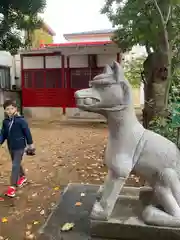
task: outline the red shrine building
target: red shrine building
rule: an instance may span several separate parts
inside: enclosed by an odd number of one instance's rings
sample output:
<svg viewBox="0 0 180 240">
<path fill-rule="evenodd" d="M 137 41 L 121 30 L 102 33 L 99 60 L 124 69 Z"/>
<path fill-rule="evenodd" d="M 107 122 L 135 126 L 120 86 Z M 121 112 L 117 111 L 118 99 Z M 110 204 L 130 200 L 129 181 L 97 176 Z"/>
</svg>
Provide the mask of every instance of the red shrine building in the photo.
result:
<svg viewBox="0 0 180 240">
<path fill-rule="evenodd" d="M 84 112 L 76 108 L 74 93 L 77 90 L 89 87 L 89 80 L 92 80 L 94 76 L 102 72 L 102 70 L 105 64 L 111 64 L 113 60 L 120 62 L 121 60 L 121 51 L 115 43 L 110 40 L 113 33 L 112 29 L 102 31 L 84 32 L 80 33 L 66 34 L 64 36 L 67 42 L 58 44 L 52 44 L 42 45 L 39 49 L 23 52 L 21 52 L 21 68 L 22 90 L 22 101 L 24 114 L 28 117 L 31 117 L 37 119 L 58 119 L 64 115 L 69 118 L 73 117 L 88 118 L 99 118 L 98 114 Z"/>
</svg>

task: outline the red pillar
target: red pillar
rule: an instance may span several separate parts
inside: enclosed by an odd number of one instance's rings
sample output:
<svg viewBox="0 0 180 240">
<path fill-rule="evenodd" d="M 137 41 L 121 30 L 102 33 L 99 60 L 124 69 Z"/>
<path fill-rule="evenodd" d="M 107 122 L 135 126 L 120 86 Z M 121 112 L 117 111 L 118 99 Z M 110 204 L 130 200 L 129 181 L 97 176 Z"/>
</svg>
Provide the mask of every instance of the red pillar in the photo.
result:
<svg viewBox="0 0 180 240">
<path fill-rule="evenodd" d="M 43 66 L 44 70 L 43 74 L 44 78 L 44 87 L 46 90 L 46 55 L 43 55 Z"/>
<path fill-rule="evenodd" d="M 65 60 L 64 55 L 61 55 L 61 71 L 62 85 L 63 90 L 65 87 Z M 67 114 L 66 113 L 66 108 L 65 104 L 62 106 L 63 110 L 63 115 Z"/>
<path fill-rule="evenodd" d="M 21 87 L 22 91 L 25 85 L 24 81 L 24 77 L 23 64 L 23 55 L 20 55 L 21 67 Z"/>
<path fill-rule="evenodd" d="M 20 68 L 21 74 L 21 79 L 20 86 L 21 90 L 21 94 L 20 98 L 21 96 L 20 102 L 21 100 L 20 113 L 23 114 L 23 108 L 24 104 L 23 101 L 24 103 L 23 96 L 23 90 L 25 85 L 24 80 L 23 64 L 23 55 L 20 55 L 20 62 L 21 70 Z M 15 59 L 14 60 L 15 62 Z"/>
<path fill-rule="evenodd" d="M 70 88 L 70 60 L 68 55 L 67 57 L 67 73 L 66 78 L 67 76 L 66 81 L 66 82 L 67 86 L 66 84 L 67 88 Z"/>
<path fill-rule="evenodd" d="M 24 77 L 23 62 L 23 55 L 20 55 L 20 59 L 21 69 L 21 81 L 20 85 L 21 89 L 21 104 L 22 104 L 21 108 L 21 112 L 23 112 L 24 100 L 23 95 L 24 97 L 24 90 L 25 84 Z"/>
<path fill-rule="evenodd" d="M 67 92 L 66 90 L 67 93 L 66 98 L 67 96 L 66 101 L 66 105 L 68 108 L 69 104 L 69 98 L 71 98 L 71 89 L 70 76 L 71 72 L 70 74 L 70 59 L 68 55 L 66 58 L 66 67 L 67 65 L 66 72 L 66 86 L 67 90 L 66 88 Z"/>
</svg>

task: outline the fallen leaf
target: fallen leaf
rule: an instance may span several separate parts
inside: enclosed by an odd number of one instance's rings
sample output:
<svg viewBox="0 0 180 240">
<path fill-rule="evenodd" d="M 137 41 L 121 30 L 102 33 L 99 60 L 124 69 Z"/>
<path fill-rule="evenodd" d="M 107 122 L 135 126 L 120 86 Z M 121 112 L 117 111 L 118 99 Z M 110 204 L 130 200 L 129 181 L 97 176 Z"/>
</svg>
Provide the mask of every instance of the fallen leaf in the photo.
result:
<svg viewBox="0 0 180 240">
<path fill-rule="evenodd" d="M 8 221 L 8 219 L 4 217 L 1 219 L 2 224 L 3 223 L 7 223 Z"/>
<path fill-rule="evenodd" d="M 76 202 L 75 206 L 81 206 L 83 204 L 80 202 Z"/>
<path fill-rule="evenodd" d="M 53 188 L 55 189 L 53 190 L 58 191 L 60 188 L 58 186 Z"/>
<path fill-rule="evenodd" d="M 26 237 L 32 234 L 31 233 L 30 231 L 26 231 L 25 235 L 26 233 Z"/>
<path fill-rule="evenodd" d="M 33 224 L 35 225 L 39 224 L 39 221 L 34 221 Z"/>
<path fill-rule="evenodd" d="M 45 211 L 43 210 L 41 210 L 40 215 L 44 215 L 45 213 Z"/>
<path fill-rule="evenodd" d="M 52 202 L 51 205 L 51 207 L 54 207 L 56 204 Z"/>
<path fill-rule="evenodd" d="M 71 228 L 73 228 L 75 224 L 73 223 L 65 223 L 61 229 L 61 231 L 69 231 L 73 229 Z"/>
<path fill-rule="evenodd" d="M 96 181 L 100 181 L 100 178 L 95 178 L 97 179 L 93 179 Z"/>
<path fill-rule="evenodd" d="M 28 229 L 26 230 L 31 230 L 32 229 L 32 225 L 31 224 L 27 224 L 26 228 Z"/>
<path fill-rule="evenodd" d="M 36 197 L 38 194 L 36 193 L 38 192 L 34 193 L 33 192 L 32 197 Z"/>
<path fill-rule="evenodd" d="M 31 240 L 35 239 L 35 235 L 31 233 L 30 235 L 26 236 L 26 238 L 27 240 Z"/>
</svg>

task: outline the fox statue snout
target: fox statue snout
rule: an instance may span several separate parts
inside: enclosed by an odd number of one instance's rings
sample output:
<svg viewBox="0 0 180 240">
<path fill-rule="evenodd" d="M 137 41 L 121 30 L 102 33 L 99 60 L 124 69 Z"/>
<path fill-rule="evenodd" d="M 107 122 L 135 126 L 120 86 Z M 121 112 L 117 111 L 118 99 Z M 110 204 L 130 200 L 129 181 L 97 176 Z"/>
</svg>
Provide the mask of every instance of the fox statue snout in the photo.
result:
<svg viewBox="0 0 180 240">
<path fill-rule="evenodd" d="M 89 88 L 80 90 L 75 92 L 75 96 L 77 107 L 81 109 L 86 111 L 97 112 L 119 110 L 129 106 L 132 102 L 131 92 L 131 88 L 128 82 L 124 79 L 124 75 L 122 67 L 115 61 L 112 66 L 106 65 L 102 74 L 96 76 L 90 83 L 91 87 Z"/>
<path fill-rule="evenodd" d="M 76 102 L 77 107 L 83 110 L 89 111 L 92 110 L 93 112 L 93 108 L 97 108 L 98 104 L 99 102 L 100 104 L 100 96 L 98 92 L 99 91 L 96 91 L 91 88 L 87 88 L 87 89 L 80 90 L 75 92 L 75 96 Z M 94 110 L 95 112 L 95 109 Z"/>
</svg>

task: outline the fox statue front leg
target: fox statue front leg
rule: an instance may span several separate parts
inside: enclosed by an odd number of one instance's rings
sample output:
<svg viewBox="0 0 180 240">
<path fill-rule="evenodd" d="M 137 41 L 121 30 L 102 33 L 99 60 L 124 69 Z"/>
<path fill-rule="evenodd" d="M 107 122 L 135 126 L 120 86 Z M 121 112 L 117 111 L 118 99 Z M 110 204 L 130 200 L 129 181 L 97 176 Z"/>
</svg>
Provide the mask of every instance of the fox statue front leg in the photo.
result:
<svg viewBox="0 0 180 240">
<path fill-rule="evenodd" d="M 91 214 L 91 218 L 94 219 L 103 220 L 107 220 L 111 215 L 117 200 L 119 196 L 119 194 L 127 179 L 132 169 L 131 164 L 125 165 L 118 164 L 118 166 L 114 166 L 114 167 L 108 170 L 108 174 L 105 181 L 103 186 L 101 186 L 98 192 L 98 195 L 99 201 L 97 200 L 94 205 Z M 119 158 L 119 163 L 123 162 Z M 120 167 L 121 165 L 121 169 L 120 171 Z"/>
<path fill-rule="evenodd" d="M 114 206 L 118 198 L 119 194 L 120 191 L 125 183 L 126 179 L 127 178 L 116 177 L 113 171 L 109 170 L 108 175 L 105 182 L 102 192 L 100 193 L 102 196 L 100 200 L 101 201 L 96 201 L 93 207 L 91 214 L 91 218 L 94 219 L 102 220 L 106 220 L 110 217 L 112 212 L 114 208 Z"/>
<path fill-rule="evenodd" d="M 96 198 L 98 200 L 96 201 L 100 201 L 102 197 L 104 188 L 104 185 L 105 183 L 99 187 Z M 108 174 L 106 178 L 107 180 L 108 176 Z M 106 183 L 106 180 L 105 181 Z"/>
</svg>

